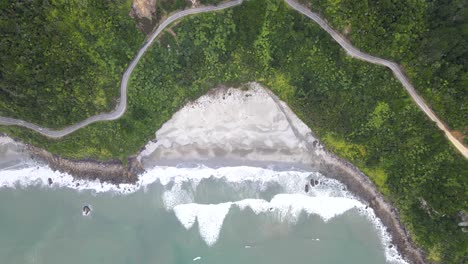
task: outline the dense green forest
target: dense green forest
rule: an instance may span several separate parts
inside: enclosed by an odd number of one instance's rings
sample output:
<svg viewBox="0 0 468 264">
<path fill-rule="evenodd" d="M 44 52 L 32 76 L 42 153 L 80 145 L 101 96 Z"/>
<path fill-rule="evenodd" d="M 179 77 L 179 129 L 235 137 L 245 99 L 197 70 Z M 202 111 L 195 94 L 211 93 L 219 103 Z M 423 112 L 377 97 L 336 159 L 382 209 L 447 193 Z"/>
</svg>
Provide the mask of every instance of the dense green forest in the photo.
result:
<svg viewBox="0 0 468 264">
<path fill-rule="evenodd" d="M 324 142 L 328 148 L 352 162 L 362 170 L 375 182 L 379 189 L 399 210 L 403 222 L 418 245 L 426 251 L 429 260 L 442 263 L 464 263 L 468 256 L 468 242 L 465 235 L 457 225 L 459 210 L 468 211 L 468 200 L 466 195 L 468 184 L 468 163 L 449 143 L 445 137 L 412 101 L 403 88 L 388 69 L 350 58 L 331 38 L 312 21 L 287 7 L 282 0 L 250 0 L 238 7 L 221 12 L 199 15 L 186 19 L 174 26 L 175 35 L 165 33 L 153 46 L 138 65 L 131 79 L 128 92 L 129 104 L 126 114 L 117 121 L 96 123 L 58 140 L 50 140 L 25 129 L 14 127 L 1 127 L 0 130 L 61 155 L 74 158 L 125 159 L 154 137 L 154 132 L 177 110 L 189 100 L 195 99 L 219 84 L 238 85 L 250 81 L 257 81 L 272 89 L 280 98 L 288 103 L 295 112 Z M 427 202 L 427 207 L 421 206 L 422 201 Z"/>
<path fill-rule="evenodd" d="M 312 10 L 316 11 L 326 18 L 333 27 L 344 34 L 354 45 L 371 54 L 391 59 L 401 64 L 417 89 L 441 118 L 448 123 L 450 128 L 458 130 L 464 134 L 468 135 L 468 25 L 467 21 L 468 13 L 466 1 L 462 0 L 434 0 L 428 1 L 384 0 L 375 1 L 371 0 L 301 0 L 302 3 L 308 3 Z"/>
<path fill-rule="evenodd" d="M 0 115 L 19 118 L 48 127 L 62 127 L 84 119 L 92 115 L 113 109 L 119 94 L 119 85 L 121 76 L 127 65 L 136 53 L 143 40 L 143 36 L 135 30 L 135 22 L 128 16 L 131 0 L 112 0 L 93 1 L 89 0 L 23 1 L 0 0 Z"/>
</svg>

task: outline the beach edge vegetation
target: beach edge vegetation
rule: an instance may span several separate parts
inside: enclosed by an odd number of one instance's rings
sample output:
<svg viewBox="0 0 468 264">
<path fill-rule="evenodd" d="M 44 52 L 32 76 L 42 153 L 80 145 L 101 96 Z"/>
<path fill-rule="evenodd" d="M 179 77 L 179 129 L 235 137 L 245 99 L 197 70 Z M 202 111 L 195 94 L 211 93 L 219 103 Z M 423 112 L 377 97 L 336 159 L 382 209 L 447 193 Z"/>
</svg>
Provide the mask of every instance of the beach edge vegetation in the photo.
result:
<svg viewBox="0 0 468 264">
<path fill-rule="evenodd" d="M 230 10 L 190 17 L 173 25 L 148 51 L 133 73 L 128 90 L 128 110 L 120 120 L 93 124 L 61 139 L 49 139 L 21 127 L 0 127 L 0 131 L 64 157 L 75 159 L 120 160 L 125 162 L 128 156 L 133 155 L 148 141 L 154 138 L 154 132 L 186 103 L 199 97 L 212 88 L 220 85 L 237 86 L 250 81 L 256 81 L 269 88 L 292 108 L 295 113 L 312 129 L 331 151 L 350 161 L 369 176 L 381 191 L 398 209 L 403 223 L 408 229 L 415 243 L 426 251 L 429 262 L 458 263 L 466 261 L 468 244 L 465 235 L 457 225 L 459 211 L 467 211 L 468 206 L 466 197 L 468 164 L 430 120 L 417 107 L 388 69 L 351 58 L 314 22 L 292 10 L 281 0 L 252 0 Z"/>
</svg>

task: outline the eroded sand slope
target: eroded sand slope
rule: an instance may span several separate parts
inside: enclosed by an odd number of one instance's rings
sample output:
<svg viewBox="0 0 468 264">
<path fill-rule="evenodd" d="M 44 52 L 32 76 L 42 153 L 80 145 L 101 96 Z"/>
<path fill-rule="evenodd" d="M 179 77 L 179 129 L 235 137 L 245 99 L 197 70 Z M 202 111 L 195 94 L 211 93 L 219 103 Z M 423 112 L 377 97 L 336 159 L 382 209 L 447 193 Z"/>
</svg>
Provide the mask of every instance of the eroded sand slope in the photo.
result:
<svg viewBox="0 0 468 264">
<path fill-rule="evenodd" d="M 149 143 L 139 157 L 143 164 L 147 167 L 169 160 L 188 161 L 210 160 L 251 161 L 264 161 L 309 164 L 314 160 L 315 151 L 310 151 L 311 146 L 317 143 L 309 128 L 296 117 L 286 104 L 280 101 L 267 90 L 257 83 L 248 83 L 248 89 L 226 88 L 217 88 L 184 107 L 180 110 L 156 132 L 156 142 Z"/>
</svg>

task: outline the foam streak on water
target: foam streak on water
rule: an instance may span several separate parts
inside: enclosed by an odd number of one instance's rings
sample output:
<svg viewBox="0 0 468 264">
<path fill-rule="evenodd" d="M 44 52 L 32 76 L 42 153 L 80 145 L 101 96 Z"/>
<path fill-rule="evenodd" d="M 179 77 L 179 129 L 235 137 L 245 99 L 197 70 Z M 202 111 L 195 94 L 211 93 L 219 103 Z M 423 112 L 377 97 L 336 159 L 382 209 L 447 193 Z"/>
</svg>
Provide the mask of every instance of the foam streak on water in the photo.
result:
<svg viewBox="0 0 468 264">
<path fill-rule="evenodd" d="M 225 219 L 234 206 L 242 210 L 249 208 L 256 214 L 268 214 L 280 221 L 295 223 L 302 213 L 317 215 L 325 222 L 354 208 L 373 222 L 380 234 L 388 263 L 405 263 L 394 247 L 389 248 L 392 239 L 381 222 L 375 215 L 372 209 L 367 207 L 347 191 L 344 185 L 335 180 L 327 178 L 318 173 L 293 170 L 289 171 L 276 171 L 264 168 L 250 167 L 232 167 L 212 168 L 201 166 L 195 168 L 155 167 L 142 174 L 136 185 L 127 184 L 113 185 L 97 181 L 75 180 L 69 174 L 52 171 L 49 167 L 30 163 L 27 168 L 18 169 L 0 170 L 0 188 L 25 188 L 32 185 L 48 188 L 72 188 L 78 190 L 93 190 L 97 193 L 106 192 L 113 192 L 119 194 L 127 194 L 135 192 L 142 188 L 146 189 L 149 184 L 158 183 L 165 188 L 162 197 L 166 210 L 172 210 L 184 228 L 191 229 L 197 222 L 200 235 L 207 245 L 212 246 L 217 241 Z M 203 181 L 212 181 L 217 180 L 232 187 L 240 193 L 247 193 L 246 197 L 233 201 L 209 204 L 198 203 L 194 197 L 198 187 Z M 252 197 L 252 194 L 262 192 L 273 186 L 278 189 L 278 193 L 268 200 Z M 304 185 L 312 179 L 320 183 L 305 194 Z M 52 186 L 47 183 L 50 177 L 53 182 Z"/>
<path fill-rule="evenodd" d="M 209 246 L 212 246 L 218 239 L 224 220 L 232 206 L 236 206 L 242 210 L 249 208 L 256 214 L 267 213 L 273 214 L 280 221 L 296 222 L 303 211 L 309 214 L 317 214 L 326 222 L 335 216 L 339 215 L 354 207 L 359 208 L 364 208 L 363 204 L 356 200 L 340 197 L 312 197 L 300 194 L 277 194 L 270 202 L 260 199 L 247 199 L 236 202 L 229 202 L 217 204 L 198 204 L 194 203 L 178 205 L 174 207 L 174 211 L 178 219 L 185 228 L 189 229 L 198 221 L 200 235 Z"/>
</svg>

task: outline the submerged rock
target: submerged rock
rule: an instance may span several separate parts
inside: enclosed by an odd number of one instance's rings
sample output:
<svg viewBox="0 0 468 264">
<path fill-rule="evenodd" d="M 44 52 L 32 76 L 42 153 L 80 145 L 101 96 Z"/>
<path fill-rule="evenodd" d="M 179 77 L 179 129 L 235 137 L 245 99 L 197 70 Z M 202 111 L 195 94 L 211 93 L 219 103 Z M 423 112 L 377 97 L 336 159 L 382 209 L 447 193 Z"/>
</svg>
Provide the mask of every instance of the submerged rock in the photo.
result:
<svg viewBox="0 0 468 264">
<path fill-rule="evenodd" d="M 48 178 L 48 184 L 51 185 L 53 184 L 53 180 L 50 178 Z"/>
<path fill-rule="evenodd" d="M 308 193 L 309 191 L 309 184 L 306 184 L 305 187 L 305 192 Z"/>
<path fill-rule="evenodd" d="M 88 205 L 84 205 L 82 211 L 83 215 L 85 215 L 85 216 L 90 214 L 91 210 L 89 206 Z"/>
</svg>

